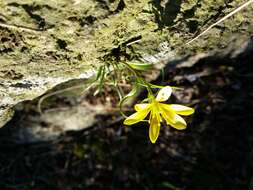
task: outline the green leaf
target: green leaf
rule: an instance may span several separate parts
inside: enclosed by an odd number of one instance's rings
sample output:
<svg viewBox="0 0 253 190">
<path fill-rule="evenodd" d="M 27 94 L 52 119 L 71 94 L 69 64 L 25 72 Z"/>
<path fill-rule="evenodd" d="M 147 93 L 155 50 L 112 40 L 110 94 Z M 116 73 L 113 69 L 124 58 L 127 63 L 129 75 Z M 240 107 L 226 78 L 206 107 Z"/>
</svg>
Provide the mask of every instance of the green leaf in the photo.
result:
<svg viewBox="0 0 253 190">
<path fill-rule="evenodd" d="M 141 103 L 148 102 L 149 102 L 150 98 L 146 98 L 140 102 L 143 102 Z"/>
<path fill-rule="evenodd" d="M 103 66 L 99 67 L 99 68 L 96 78 L 93 82 L 99 81 L 97 82 L 99 82 L 98 87 L 98 89 L 94 92 L 93 96 L 95 96 L 102 91 L 102 89 L 104 82 L 106 71 L 106 70 L 105 66 Z"/>
<path fill-rule="evenodd" d="M 119 105 L 120 110 L 121 114 L 125 117 L 128 117 L 123 113 L 122 108 L 123 104 L 126 100 L 135 96 L 135 94 L 136 96 L 138 92 L 140 88 L 140 87 L 136 82 L 133 86 L 132 90 L 125 96 L 120 100 Z"/>
<path fill-rule="evenodd" d="M 128 66 L 129 64 L 133 69 L 142 71 L 146 71 L 152 69 L 153 68 L 153 64 L 149 63 L 144 63 L 132 62 L 128 62 Z"/>
<path fill-rule="evenodd" d="M 106 72 L 105 70 L 107 69 L 104 67 L 102 67 L 100 79 L 99 86 L 99 91 L 101 91 L 104 83 L 104 80 Z"/>
<path fill-rule="evenodd" d="M 102 70 L 104 66 L 100 66 L 98 71 L 96 77 L 95 81 L 99 80 L 100 76 L 101 76 Z"/>
<path fill-rule="evenodd" d="M 162 86 L 151 84 L 150 85 L 151 88 L 156 88 L 160 89 L 165 87 L 167 86 Z M 183 88 L 173 86 L 169 86 L 174 90 L 183 90 Z"/>
<path fill-rule="evenodd" d="M 175 186 L 168 182 L 163 182 L 162 185 L 167 188 L 173 190 L 182 190 L 182 189 Z"/>
<path fill-rule="evenodd" d="M 152 88 L 156 88 L 161 89 L 165 87 L 166 86 L 162 86 L 151 84 L 150 82 L 150 87 Z"/>
<path fill-rule="evenodd" d="M 161 82 L 163 83 L 165 79 L 165 73 L 164 68 L 162 68 L 160 74 L 161 72 L 161 78 L 162 76 Z"/>
</svg>

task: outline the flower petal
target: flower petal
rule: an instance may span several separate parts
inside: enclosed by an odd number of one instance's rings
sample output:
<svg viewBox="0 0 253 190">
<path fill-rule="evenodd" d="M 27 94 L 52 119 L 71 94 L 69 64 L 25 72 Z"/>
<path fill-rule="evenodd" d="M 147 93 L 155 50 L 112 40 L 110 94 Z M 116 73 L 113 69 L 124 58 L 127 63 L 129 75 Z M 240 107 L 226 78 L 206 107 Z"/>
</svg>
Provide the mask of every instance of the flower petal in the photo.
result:
<svg viewBox="0 0 253 190">
<path fill-rule="evenodd" d="M 164 119 L 168 125 L 171 125 L 175 123 L 174 119 L 175 115 L 175 112 L 171 109 L 169 105 L 161 103 L 159 103 L 160 111 L 161 114 Z"/>
<path fill-rule="evenodd" d="M 179 130 L 181 130 L 186 129 L 187 125 L 184 119 L 180 116 L 176 114 L 175 113 L 174 119 L 174 123 L 171 124 L 171 126 Z"/>
<path fill-rule="evenodd" d="M 172 93 L 172 88 L 169 86 L 167 86 L 163 88 L 158 92 L 158 94 L 156 98 L 157 101 L 162 102 L 168 100 Z"/>
<path fill-rule="evenodd" d="M 162 111 L 161 114 L 165 121 L 166 121 L 167 125 L 171 125 L 175 124 L 174 119 L 175 112 L 174 114 L 174 112 Z"/>
<path fill-rule="evenodd" d="M 175 104 L 171 104 L 170 107 L 171 105 L 171 109 L 173 109 L 176 113 L 177 114 L 186 116 L 189 115 L 193 114 L 195 110 L 192 108 L 186 106 Z"/>
<path fill-rule="evenodd" d="M 141 121 L 147 116 L 150 110 L 148 106 L 146 109 L 141 109 L 143 110 L 138 111 L 135 113 L 131 115 L 124 120 L 124 124 L 127 125 L 132 125 Z"/>
<path fill-rule="evenodd" d="M 160 129 L 160 117 L 159 115 L 155 115 L 154 117 L 153 115 L 150 121 L 149 133 L 149 137 L 152 143 L 155 143 L 159 135 Z"/>
<path fill-rule="evenodd" d="M 145 103 L 143 104 L 136 104 L 134 107 L 136 111 L 140 111 L 144 109 L 148 109 L 150 106 L 150 104 Z"/>
<path fill-rule="evenodd" d="M 161 113 L 167 124 L 179 130 L 181 130 L 185 129 L 187 125 L 185 121 L 181 116 L 177 115 L 175 111 L 172 109 L 171 105 L 167 105 L 167 104 L 160 103 L 159 105 L 162 111 L 161 112 Z"/>
</svg>

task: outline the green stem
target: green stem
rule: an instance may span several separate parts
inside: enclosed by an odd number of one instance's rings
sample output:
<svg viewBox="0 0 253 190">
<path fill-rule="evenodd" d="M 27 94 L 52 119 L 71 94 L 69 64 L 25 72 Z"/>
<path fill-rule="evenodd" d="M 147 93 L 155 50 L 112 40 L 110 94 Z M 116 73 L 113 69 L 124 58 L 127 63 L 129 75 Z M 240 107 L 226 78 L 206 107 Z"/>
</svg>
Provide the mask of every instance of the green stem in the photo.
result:
<svg viewBox="0 0 253 190">
<path fill-rule="evenodd" d="M 152 89 L 150 84 L 143 79 L 143 77 L 141 77 L 139 73 L 131 67 L 128 63 L 124 62 L 122 62 L 135 76 L 143 85 L 147 88 L 149 96 L 154 96 L 152 90 L 150 89 Z"/>
</svg>

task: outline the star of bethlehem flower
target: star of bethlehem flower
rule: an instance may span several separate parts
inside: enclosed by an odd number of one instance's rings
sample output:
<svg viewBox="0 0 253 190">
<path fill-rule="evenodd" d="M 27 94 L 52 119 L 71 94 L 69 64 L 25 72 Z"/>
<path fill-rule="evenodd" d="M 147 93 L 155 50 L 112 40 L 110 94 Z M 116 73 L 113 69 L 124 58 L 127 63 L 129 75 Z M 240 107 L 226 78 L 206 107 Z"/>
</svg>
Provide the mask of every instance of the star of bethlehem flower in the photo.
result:
<svg viewBox="0 0 253 190">
<path fill-rule="evenodd" d="M 179 130 L 184 130 L 187 126 L 187 125 L 185 121 L 180 115 L 186 116 L 194 113 L 194 109 L 192 108 L 181 105 L 175 104 L 168 104 L 162 103 L 168 100 L 172 93 L 172 89 L 170 86 L 166 86 L 161 89 L 155 98 L 153 95 L 149 95 L 149 103 L 136 104 L 134 107 L 136 111 L 137 112 L 133 114 L 126 118 L 124 122 L 125 125 L 132 125 L 139 122 L 144 120 L 148 115 L 149 113 L 149 125 L 150 123 L 149 132 L 149 137 L 152 143 L 155 143 L 159 135 L 160 128 L 162 120 L 165 120 L 167 124 Z"/>
</svg>

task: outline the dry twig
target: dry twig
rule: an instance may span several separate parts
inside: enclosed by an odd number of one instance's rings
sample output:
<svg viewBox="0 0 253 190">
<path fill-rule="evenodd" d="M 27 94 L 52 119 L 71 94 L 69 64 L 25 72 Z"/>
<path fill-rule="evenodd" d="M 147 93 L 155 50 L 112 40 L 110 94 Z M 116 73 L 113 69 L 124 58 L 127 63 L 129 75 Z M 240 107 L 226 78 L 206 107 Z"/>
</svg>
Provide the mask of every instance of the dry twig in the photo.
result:
<svg viewBox="0 0 253 190">
<path fill-rule="evenodd" d="M 221 23 L 222 22 L 235 14 L 248 6 L 252 3 L 253 3 L 253 0 L 250 0 L 246 2 L 240 6 L 230 13 L 219 20 L 210 26 L 205 30 L 198 35 L 194 38 L 188 42 L 186 44 L 188 45 L 199 38 L 206 33 L 215 26 Z"/>
<path fill-rule="evenodd" d="M 0 27 L 11 29 L 12 29 L 23 32 L 38 33 L 42 32 L 42 30 L 30 27 L 22 26 L 13 24 L 9 24 L 3 23 L 0 22 Z"/>
</svg>

